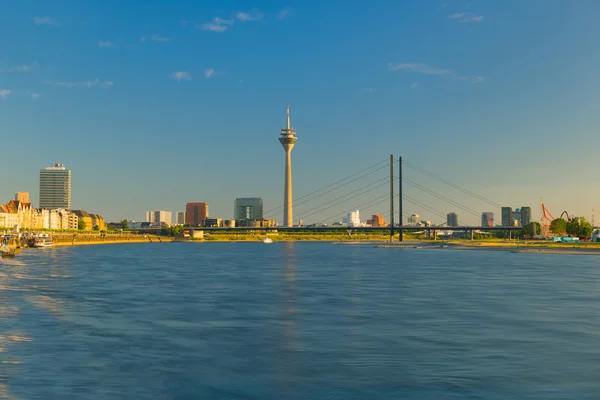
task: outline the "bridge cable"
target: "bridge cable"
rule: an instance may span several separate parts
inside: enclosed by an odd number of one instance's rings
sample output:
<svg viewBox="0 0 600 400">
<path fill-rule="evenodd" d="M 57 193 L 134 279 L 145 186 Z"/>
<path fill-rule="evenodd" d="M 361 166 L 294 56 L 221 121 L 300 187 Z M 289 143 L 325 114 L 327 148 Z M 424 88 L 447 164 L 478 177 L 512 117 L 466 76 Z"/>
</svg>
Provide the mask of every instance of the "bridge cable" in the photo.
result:
<svg viewBox="0 0 600 400">
<path fill-rule="evenodd" d="M 502 208 L 502 205 L 491 200 L 474 192 L 464 188 L 448 180 L 438 176 L 435 174 L 404 160 L 403 159 L 403 164 L 420 172 L 433 178 L 450 186 L 451 186 L 460 191 L 496 207 Z"/>
<path fill-rule="evenodd" d="M 293 200 L 296 201 L 301 200 L 313 195 L 347 180 L 384 163 L 389 163 L 389 159 L 385 159 L 364 169 L 339 180 L 319 189 L 308 194 L 295 199 Z M 388 167 L 388 164 L 383 166 L 365 174 L 358 177 L 335 188 L 331 189 L 324 193 L 318 195 L 306 200 L 303 202 L 294 204 L 297 205 L 302 204 L 326 194 L 327 194 L 357 180 L 376 172 L 384 168 Z M 281 205 L 268 211 L 262 214 L 265 215 L 271 215 L 276 212 L 284 208 L 285 205 Z"/>
</svg>

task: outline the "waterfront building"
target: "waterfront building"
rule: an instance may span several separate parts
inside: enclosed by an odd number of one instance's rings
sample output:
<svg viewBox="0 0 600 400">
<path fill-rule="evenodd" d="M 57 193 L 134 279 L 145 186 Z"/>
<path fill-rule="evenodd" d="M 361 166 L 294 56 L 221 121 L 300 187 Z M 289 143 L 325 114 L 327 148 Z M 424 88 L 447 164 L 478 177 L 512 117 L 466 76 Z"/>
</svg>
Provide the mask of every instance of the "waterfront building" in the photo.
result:
<svg viewBox="0 0 600 400">
<path fill-rule="evenodd" d="M 376 214 L 374 216 L 373 214 L 371 220 L 369 220 L 368 219 L 367 224 L 372 226 L 373 227 L 384 227 L 386 226 L 383 215 Z"/>
<path fill-rule="evenodd" d="M 291 127 L 290 114 L 290 108 L 288 104 L 287 109 L 287 128 L 281 130 L 281 136 L 279 140 L 285 151 L 286 156 L 285 163 L 285 176 L 284 199 L 284 205 L 283 226 L 289 227 L 293 227 L 292 180 L 291 151 L 297 140 L 295 129 Z"/>
<path fill-rule="evenodd" d="M 98 214 L 89 213 L 83 210 L 72 210 L 72 213 L 78 217 L 78 221 L 83 221 L 85 225 L 85 230 L 106 230 L 106 224 L 102 217 Z M 93 228 L 98 227 L 95 229 Z"/>
<path fill-rule="evenodd" d="M 483 212 L 481 218 L 481 226 L 484 227 L 493 227 L 494 225 L 494 216 L 493 212 Z"/>
<path fill-rule="evenodd" d="M 345 224 L 350 227 L 356 227 L 361 226 L 359 210 L 358 210 L 347 213 L 346 217 L 343 218 L 342 223 Z"/>
<path fill-rule="evenodd" d="M 264 218 L 260 220 L 251 220 L 247 219 L 237 220 L 235 221 L 237 227 L 247 227 L 251 228 L 256 227 L 260 227 L 265 228 L 270 227 L 274 227 L 276 226 L 276 222 L 277 221 Z"/>
<path fill-rule="evenodd" d="M 184 225 L 185 223 L 186 212 L 184 211 L 180 211 L 178 212 L 177 213 L 177 218 L 176 223 L 179 225 Z"/>
<path fill-rule="evenodd" d="M 160 225 L 164 223 L 170 225 L 172 224 L 172 211 L 152 210 L 146 210 L 146 222 L 150 222 L 151 224 Z"/>
<path fill-rule="evenodd" d="M 213 218 L 207 217 L 203 222 L 202 226 L 205 227 L 223 227 L 223 220 L 220 218 Z"/>
<path fill-rule="evenodd" d="M 40 170 L 40 180 L 39 203 L 40 209 L 71 209 L 71 171 L 65 168 L 63 164 L 55 163 L 53 166 Z"/>
<path fill-rule="evenodd" d="M 411 226 L 419 226 L 419 215 L 415 214 L 412 214 L 409 218 L 408 224 Z"/>
<path fill-rule="evenodd" d="M 447 226 L 452 227 L 457 227 L 459 226 L 458 222 L 458 218 L 456 213 L 452 212 L 447 214 Z"/>
<path fill-rule="evenodd" d="M 514 225 L 513 212 L 511 207 L 502 207 L 501 210 L 502 222 L 502 226 L 507 227 L 515 226 Z"/>
<path fill-rule="evenodd" d="M 521 225 L 524 227 L 531 223 L 531 207 L 525 206 L 526 207 L 521 207 Z"/>
<path fill-rule="evenodd" d="M 204 202 L 192 202 L 186 204 L 186 225 L 200 226 L 203 222 L 208 216 L 208 203 Z"/>
<path fill-rule="evenodd" d="M 22 203 L 30 203 L 30 196 L 29 192 L 17 192 L 15 195 L 15 200 Z"/>
<path fill-rule="evenodd" d="M 234 208 L 234 219 L 239 220 L 246 219 L 255 220 L 259 220 L 263 218 L 263 199 L 259 197 L 246 197 L 244 198 L 236 198 Z"/>
</svg>

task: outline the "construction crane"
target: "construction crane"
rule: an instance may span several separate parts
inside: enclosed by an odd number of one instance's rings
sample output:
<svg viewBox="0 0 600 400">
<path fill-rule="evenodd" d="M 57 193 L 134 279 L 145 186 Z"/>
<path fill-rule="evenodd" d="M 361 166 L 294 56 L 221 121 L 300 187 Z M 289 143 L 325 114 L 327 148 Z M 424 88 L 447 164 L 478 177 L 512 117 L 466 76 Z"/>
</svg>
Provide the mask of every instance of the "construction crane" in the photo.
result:
<svg viewBox="0 0 600 400">
<path fill-rule="evenodd" d="M 551 223 L 555 218 L 545 206 L 542 200 L 543 199 L 540 199 L 541 209 L 541 216 L 540 220 L 541 232 L 541 236 L 544 238 L 548 238 L 550 235 L 550 227 Z"/>
</svg>

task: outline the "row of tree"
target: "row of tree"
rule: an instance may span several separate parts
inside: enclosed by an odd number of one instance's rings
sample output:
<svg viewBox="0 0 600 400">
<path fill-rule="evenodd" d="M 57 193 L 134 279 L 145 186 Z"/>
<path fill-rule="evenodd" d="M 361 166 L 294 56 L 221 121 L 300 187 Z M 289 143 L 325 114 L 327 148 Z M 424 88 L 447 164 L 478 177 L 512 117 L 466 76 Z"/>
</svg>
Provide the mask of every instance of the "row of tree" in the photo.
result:
<svg viewBox="0 0 600 400">
<path fill-rule="evenodd" d="M 562 218 L 559 218 L 552 221 L 550 225 L 550 231 L 557 235 L 566 235 L 583 238 L 589 237 L 593 230 L 592 225 L 583 217 L 574 217 L 570 222 Z"/>
</svg>

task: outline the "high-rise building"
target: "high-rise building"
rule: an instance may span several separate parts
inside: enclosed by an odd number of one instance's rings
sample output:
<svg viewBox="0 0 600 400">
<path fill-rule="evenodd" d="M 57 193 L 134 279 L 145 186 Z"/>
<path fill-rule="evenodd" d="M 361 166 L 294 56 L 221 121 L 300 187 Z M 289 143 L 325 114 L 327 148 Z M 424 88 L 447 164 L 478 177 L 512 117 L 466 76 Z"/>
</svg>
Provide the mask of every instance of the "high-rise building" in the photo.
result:
<svg viewBox="0 0 600 400">
<path fill-rule="evenodd" d="M 342 222 L 347 225 L 351 227 L 356 227 L 361 225 L 360 220 L 360 215 L 359 210 L 358 210 L 351 212 L 347 213 L 346 217 L 343 217 Z"/>
<path fill-rule="evenodd" d="M 530 222 L 531 224 L 531 208 L 527 206 L 523 207 L 521 207 L 521 223 L 523 227 L 527 226 Z"/>
<path fill-rule="evenodd" d="M 186 204 L 186 225 L 198 226 L 203 224 L 203 222 L 208 216 L 208 204 L 205 202 L 194 202 Z"/>
<path fill-rule="evenodd" d="M 385 224 L 384 218 L 382 215 L 376 214 L 374 215 L 372 215 L 372 217 L 370 221 L 371 226 L 376 227 L 383 227 L 387 226 Z"/>
<path fill-rule="evenodd" d="M 170 225 L 172 224 L 172 211 L 152 210 L 146 210 L 146 222 L 159 225 L 163 223 Z"/>
<path fill-rule="evenodd" d="M 21 203 L 30 203 L 30 197 L 29 192 L 17 192 L 15 195 L 15 200 L 20 202 Z"/>
<path fill-rule="evenodd" d="M 493 227 L 494 225 L 494 216 L 493 212 L 483 212 L 481 218 L 481 226 L 484 227 Z"/>
<path fill-rule="evenodd" d="M 40 180 L 39 203 L 39 208 L 54 209 L 71 209 L 71 171 L 66 169 L 63 164 L 55 163 L 53 166 L 40 170 Z"/>
<path fill-rule="evenodd" d="M 184 211 L 180 211 L 178 212 L 177 213 L 177 221 L 176 221 L 178 225 L 183 225 L 186 223 L 185 219 L 186 221 L 185 215 L 186 217 L 186 212 Z"/>
<path fill-rule="evenodd" d="M 252 220 L 259 220 L 263 218 L 263 199 L 259 197 L 249 197 L 245 198 L 235 198 L 234 215 L 234 219 L 239 220 L 245 219 Z"/>
<path fill-rule="evenodd" d="M 415 214 L 412 214 L 409 218 L 409 225 L 414 226 L 418 226 L 419 224 L 419 215 Z"/>
<path fill-rule="evenodd" d="M 457 227 L 458 225 L 458 218 L 456 213 L 452 212 L 447 214 L 447 226 L 452 227 Z"/>
<path fill-rule="evenodd" d="M 281 136 L 279 140 L 283 147 L 286 153 L 285 168 L 284 206 L 283 225 L 289 227 L 293 226 L 293 215 L 292 192 L 292 180 L 291 157 L 291 151 L 297 140 L 295 129 L 291 127 L 290 116 L 290 108 L 288 104 L 287 109 L 287 128 L 281 130 Z"/>
<path fill-rule="evenodd" d="M 507 227 L 514 226 L 513 212 L 511 207 L 503 207 L 501 208 L 502 222 L 502 226 Z"/>
</svg>

